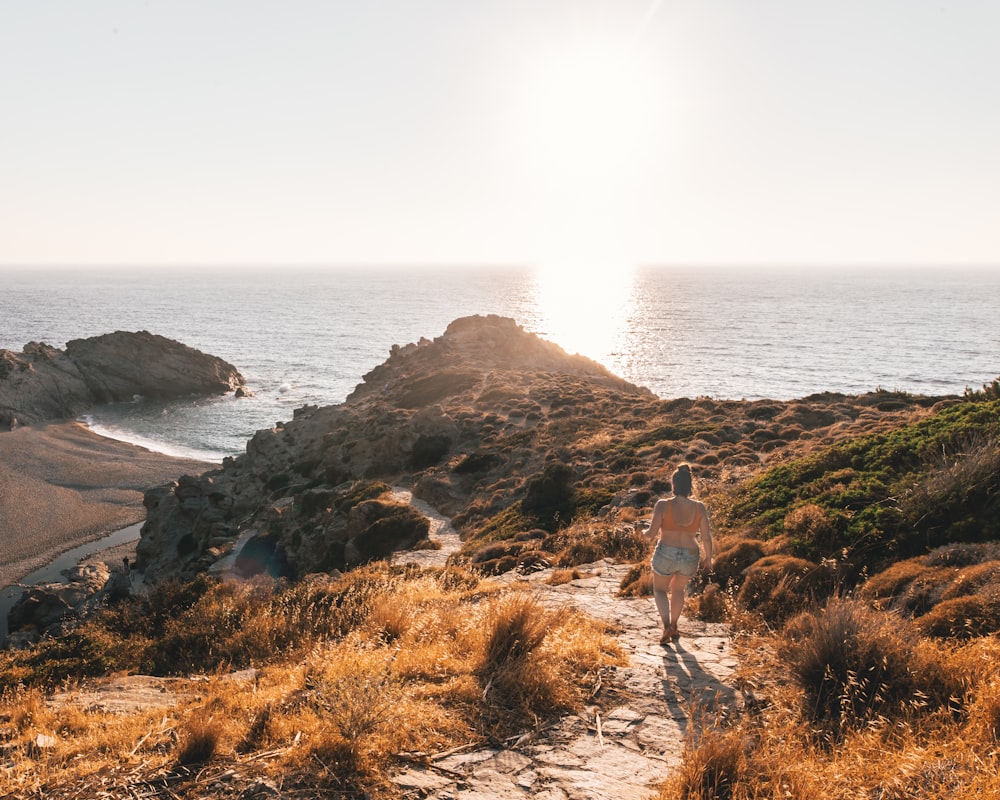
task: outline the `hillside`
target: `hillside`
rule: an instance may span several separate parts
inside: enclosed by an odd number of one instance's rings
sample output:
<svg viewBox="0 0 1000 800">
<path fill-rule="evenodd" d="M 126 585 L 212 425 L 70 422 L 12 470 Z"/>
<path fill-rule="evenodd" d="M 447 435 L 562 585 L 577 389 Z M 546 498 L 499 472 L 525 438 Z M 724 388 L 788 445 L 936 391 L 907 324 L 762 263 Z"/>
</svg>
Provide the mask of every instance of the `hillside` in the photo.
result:
<svg viewBox="0 0 1000 800">
<path fill-rule="evenodd" d="M 847 437 L 876 433 L 931 414 L 940 401 L 885 392 L 858 397 L 822 395 L 791 403 L 718 401 L 706 398 L 663 400 L 610 374 L 605 368 L 523 331 L 511 319 L 474 317 L 454 321 L 440 338 L 395 348 L 386 362 L 370 372 L 343 405 L 297 409 L 294 419 L 255 434 L 242 457 L 227 460 L 222 469 L 147 494 L 148 520 L 138 552 L 138 568 L 152 584 L 171 577 L 191 578 L 219 562 L 242 540 L 250 539 L 262 559 L 291 577 L 352 566 L 392 551 L 396 529 L 407 547 L 419 534 L 383 520 L 399 514 L 398 509 L 376 505 L 377 485 L 402 485 L 453 520 L 470 548 L 533 530 L 554 534 L 574 519 L 638 516 L 667 485 L 667 476 L 679 460 L 694 463 L 704 494 L 722 492 L 762 468 Z"/>
<path fill-rule="evenodd" d="M 4 660 L 6 752 L 26 758 L 7 784 L 69 799 L 75 782 L 122 775 L 153 797 L 183 786 L 206 797 L 225 796 L 225 785 L 199 785 L 196 776 L 229 774 L 246 797 L 403 796 L 446 797 L 473 783 L 486 792 L 499 771 L 509 792 L 549 791 L 552 797 L 601 796 L 580 776 L 610 748 L 641 749 L 674 769 L 632 781 L 630 791 L 671 798 L 996 796 L 1000 694 L 996 682 L 1000 550 L 997 546 L 1000 402 L 997 384 L 961 397 L 931 398 L 881 391 L 859 396 L 823 394 L 788 402 L 661 399 L 496 317 L 457 319 L 440 338 L 396 348 L 342 405 L 297 410 L 294 419 L 253 436 L 245 454 L 210 472 L 149 491 L 135 581 L 146 593 L 117 601 Z M 718 539 L 715 572 L 694 585 L 686 629 L 692 643 L 663 651 L 637 643 L 648 585 L 647 548 L 634 533 L 680 461 L 692 463 L 699 495 L 712 511 Z M 105 739 L 83 710 L 51 709 L 53 687 L 143 673 L 178 680 L 175 711 L 147 710 L 108 723 Z M 463 541 L 442 567 L 398 564 L 400 553 L 442 546 L 423 503 L 448 519 Z M 680 671 L 715 691 L 715 704 L 677 697 L 670 712 L 661 706 Z M 563 783 L 539 783 L 536 759 L 564 770 Z M 680 726 L 659 728 L 650 720 L 669 712 Z M 107 754 L 92 770 L 81 761 L 98 750 Z M 192 675 L 214 675 L 202 691 Z"/>
</svg>

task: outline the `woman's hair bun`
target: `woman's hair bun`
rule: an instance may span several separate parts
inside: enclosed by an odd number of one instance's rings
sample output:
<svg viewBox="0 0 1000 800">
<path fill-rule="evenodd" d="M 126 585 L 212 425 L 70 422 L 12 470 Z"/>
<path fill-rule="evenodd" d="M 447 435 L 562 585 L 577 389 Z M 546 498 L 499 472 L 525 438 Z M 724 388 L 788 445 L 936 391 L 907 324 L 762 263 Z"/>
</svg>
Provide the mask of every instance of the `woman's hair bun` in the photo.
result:
<svg viewBox="0 0 1000 800">
<path fill-rule="evenodd" d="M 681 463 L 675 470 L 671 479 L 674 494 L 684 496 L 689 496 L 692 490 L 692 479 L 690 467 L 687 463 Z"/>
</svg>

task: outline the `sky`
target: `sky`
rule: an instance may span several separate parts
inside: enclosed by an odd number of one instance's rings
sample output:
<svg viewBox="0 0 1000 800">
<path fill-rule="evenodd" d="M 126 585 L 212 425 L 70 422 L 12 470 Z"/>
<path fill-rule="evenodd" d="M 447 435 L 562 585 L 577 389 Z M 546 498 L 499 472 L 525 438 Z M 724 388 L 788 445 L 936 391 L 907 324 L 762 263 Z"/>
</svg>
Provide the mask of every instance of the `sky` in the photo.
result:
<svg viewBox="0 0 1000 800">
<path fill-rule="evenodd" d="M 1000 265 L 1000 46 L 1000 3 L 991 0 L 317 0 L 0 0 L 0 265 L 271 264 L 521 264 L 604 271 L 635 264 L 899 264 Z"/>
</svg>

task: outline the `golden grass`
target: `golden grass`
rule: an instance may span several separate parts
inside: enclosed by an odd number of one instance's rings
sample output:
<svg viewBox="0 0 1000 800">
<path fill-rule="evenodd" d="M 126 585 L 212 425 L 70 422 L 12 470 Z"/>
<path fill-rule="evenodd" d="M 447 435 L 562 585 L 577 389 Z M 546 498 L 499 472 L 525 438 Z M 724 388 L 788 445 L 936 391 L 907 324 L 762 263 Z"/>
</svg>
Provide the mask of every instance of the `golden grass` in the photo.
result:
<svg viewBox="0 0 1000 800">
<path fill-rule="evenodd" d="M 692 724 L 681 767 L 660 787 L 659 800 L 734 800 L 890 798 L 894 800 L 949 800 L 956 798 L 1000 798 L 1000 681 L 995 677 L 1000 657 L 1000 642 L 991 637 L 963 644 L 919 640 L 909 642 L 910 673 L 940 682 L 945 675 L 956 696 L 940 698 L 912 693 L 910 703 L 885 703 L 876 712 L 835 728 L 815 722 L 806 689 L 790 679 L 787 649 L 804 635 L 791 624 L 793 629 L 779 636 L 739 636 L 744 687 L 769 699 L 744 713 Z M 845 609 L 836 607 L 830 627 L 859 627 L 861 637 L 887 637 L 884 626 L 905 627 L 905 622 L 889 616 L 880 621 L 860 612 L 852 622 L 844 622 Z M 892 636 L 908 637 L 909 631 L 896 631 Z M 848 686 L 844 700 L 851 700 Z"/>
<path fill-rule="evenodd" d="M 563 585 L 579 579 L 584 575 L 577 568 L 558 568 L 553 570 L 550 576 L 546 579 L 546 583 L 550 585 Z"/>
<path fill-rule="evenodd" d="M 219 745 L 220 733 L 211 716 L 195 715 L 187 720 L 177 753 L 177 762 L 181 765 L 192 765 L 209 761 L 215 754 Z"/>
<path fill-rule="evenodd" d="M 292 587 L 275 595 L 255 591 L 263 606 L 234 637 L 258 652 L 262 641 L 273 640 L 272 626 L 296 619 L 297 646 L 280 648 L 247 680 L 233 680 L 225 674 L 179 680 L 176 695 L 164 694 L 162 705 L 119 714 L 53 703 L 48 689 L 10 689 L 0 700 L 0 744 L 8 764 L 0 774 L 0 796 L 68 798 L 93 797 L 101 786 L 137 787 L 164 780 L 178 796 L 214 796 L 194 781 L 202 774 L 229 769 L 245 775 L 279 776 L 286 786 L 386 794 L 386 775 L 400 753 L 415 758 L 491 737 L 506 738 L 534 727 L 554 715 L 581 708 L 600 669 L 624 658 L 601 624 L 573 611 L 548 611 L 531 595 L 498 587 L 456 570 L 401 570 L 379 565 L 356 571 L 339 586 Z M 39 735 L 54 738 L 55 746 L 41 749 L 33 744 Z M 219 598 L 236 611 L 231 590 Z M 321 618 L 304 620 L 304 608 Z M 236 647 L 231 641 L 219 641 L 219 647 Z"/>
</svg>

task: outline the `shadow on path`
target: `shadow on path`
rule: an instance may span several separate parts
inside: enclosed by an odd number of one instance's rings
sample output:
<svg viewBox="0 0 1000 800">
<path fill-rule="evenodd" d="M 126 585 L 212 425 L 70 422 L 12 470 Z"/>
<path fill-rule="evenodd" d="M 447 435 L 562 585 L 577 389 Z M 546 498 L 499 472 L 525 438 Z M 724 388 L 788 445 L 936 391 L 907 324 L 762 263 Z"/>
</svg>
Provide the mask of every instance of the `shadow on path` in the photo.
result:
<svg viewBox="0 0 1000 800">
<path fill-rule="evenodd" d="M 716 714 L 726 714 L 738 701 L 738 694 L 735 688 L 722 682 L 716 675 L 702 667 L 693 650 L 688 648 L 683 639 L 666 648 L 662 660 L 666 677 L 663 682 L 665 699 L 669 702 L 677 703 L 690 708 L 691 717 L 707 713 Z"/>
</svg>

